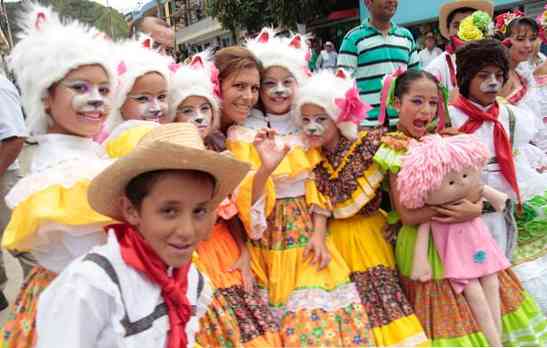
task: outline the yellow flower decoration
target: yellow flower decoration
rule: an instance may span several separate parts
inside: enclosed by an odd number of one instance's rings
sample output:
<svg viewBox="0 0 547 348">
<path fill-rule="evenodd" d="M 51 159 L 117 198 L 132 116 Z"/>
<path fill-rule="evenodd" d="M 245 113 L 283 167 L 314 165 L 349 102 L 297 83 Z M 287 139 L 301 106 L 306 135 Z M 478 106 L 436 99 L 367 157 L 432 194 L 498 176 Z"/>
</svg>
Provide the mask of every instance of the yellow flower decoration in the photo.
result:
<svg viewBox="0 0 547 348">
<path fill-rule="evenodd" d="M 484 36 L 482 32 L 479 28 L 475 26 L 474 22 L 474 18 L 471 16 L 469 16 L 461 22 L 459 27 L 458 36 L 461 40 L 466 41 L 471 41 L 480 40 L 484 38 Z"/>
</svg>

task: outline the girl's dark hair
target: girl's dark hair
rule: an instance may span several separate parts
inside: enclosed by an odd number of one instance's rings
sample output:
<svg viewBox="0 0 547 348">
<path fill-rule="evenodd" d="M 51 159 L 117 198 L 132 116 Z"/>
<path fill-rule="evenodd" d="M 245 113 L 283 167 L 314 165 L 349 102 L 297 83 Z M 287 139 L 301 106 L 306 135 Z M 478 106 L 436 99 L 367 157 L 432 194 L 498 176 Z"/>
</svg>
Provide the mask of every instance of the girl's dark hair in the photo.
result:
<svg viewBox="0 0 547 348">
<path fill-rule="evenodd" d="M 487 40 L 472 41 L 457 49 L 456 54 L 457 78 L 459 91 L 465 98 L 469 98 L 469 92 L 471 81 L 476 75 L 480 71 L 487 66 L 494 66 L 499 67 L 503 73 L 504 84 L 508 79 L 509 67 L 509 62 L 506 48 L 502 46 L 498 40 L 486 39 Z"/>
<path fill-rule="evenodd" d="M 505 34 L 506 38 L 510 37 L 514 31 L 518 28 L 523 27 L 530 27 L 532 31 L 536 34 L 538 34 L 539 30 L 539 26 L 535 20 L 529 17 L 520 17 L 511 21 L 509 25 Z"/>
<path fill-rule="evenodd" d="M 422 70 L 412 69 L 407 70 L 407 71 L 397 78 L 395 85 L 393 96 L 401 99 L 404 95 L 408 93 L 411 85 L 415 81 L 424 78 L 428 79 L 435 83 L 438 87 L 439 83 L 438 80 L 430 73 L 426 71 Z"/>
<path fill-rule="evenodd" d="M 183 173 L 197 178 L 202 178 L 210 181 L 215 187 L 216 179 L 209 173 L 196 170 L 170 170 L 159 170 L 146 172 L 135 177 L 130 180 L 125 189 L 125 195 L 136 209 L 140 209 L 142 202 L 146 196 L 148 196 L 151 191 L 158 181 L 170 175 Z"/>
<path fill-rule="evenodd" d="M 447 25 L 449 29 L 451 25 L 451 23 L 456 15 L 462 13 L 476 12 L 476 9 L 469 7 L 461 7 L 463 8 L 459 8 L 451 12 L 450 13 L 447 17 Z"/>
</svg>

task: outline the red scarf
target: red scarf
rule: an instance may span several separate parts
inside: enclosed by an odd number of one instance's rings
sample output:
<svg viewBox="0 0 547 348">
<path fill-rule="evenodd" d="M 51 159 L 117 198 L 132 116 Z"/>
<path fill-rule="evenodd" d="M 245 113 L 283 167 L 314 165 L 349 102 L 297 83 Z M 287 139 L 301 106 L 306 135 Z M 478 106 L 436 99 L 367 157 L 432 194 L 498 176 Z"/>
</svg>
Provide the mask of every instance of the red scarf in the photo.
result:
<svg viewBox="0 0 547 348">
<path fill-rule="evenodd" d="M 520 204 L 520 192 L 516 178 L 516 173 L 513 158 L 512 146 L 509 138 L 502 124 L 498 119 L 499 113 L 499 106 L 497 102 L 486 112 L 481 110 L 461 95 L 460 95 L 452 102 L 453 106 L 459 109 L 470 118 L 458 129 L 462 132 L 470 134 L 474 133 L 484 122 L 491 122 L 495 125 L 493 133 L 496 159 L 500 167 L 501 172 L 516 194 Z"/>
<path fill-rule="evenodd" d="M 513 105 L 517 105 L 526 95 L 528 91 L 528 81 L 523 77 L 520 74 L 516 73 L 518 79 L 522 87 L 517 92 L 513 94 L 508 98 L 506 99 Z"/>
<path fill-rule="evenodd" d="M 173 277 L 168 277 L 166 265 L 144 239 L 141 234 L 128 224 L 114 224 L 106 227 L 114 230 L 120 246 L 122 257 L 126 264 L 132 267 L 146 276 L 155 283 L 159 285 L 161 289 L 161 293 L 167 306 L 170 328 L 167 348 L 181 348 L 186 347 L 188 342 L 186 335 L 185 327 L 191 316 L 191 306 L 186 296 L 188 285 L 188 273 L 191 263 L 189 262 L 174 271 Z"/>
<path fill-rule="evenodd" d="M 446 52 L 445 57 L 449 70 L 451 82 L 454 88 L 458 88 L 455 65 L 451 55 L 455 54 L 457 49 L 465 44 L 465 42 L 456 36 L 451 36 L 448 44 L 446 47 Z"/>
</svg>

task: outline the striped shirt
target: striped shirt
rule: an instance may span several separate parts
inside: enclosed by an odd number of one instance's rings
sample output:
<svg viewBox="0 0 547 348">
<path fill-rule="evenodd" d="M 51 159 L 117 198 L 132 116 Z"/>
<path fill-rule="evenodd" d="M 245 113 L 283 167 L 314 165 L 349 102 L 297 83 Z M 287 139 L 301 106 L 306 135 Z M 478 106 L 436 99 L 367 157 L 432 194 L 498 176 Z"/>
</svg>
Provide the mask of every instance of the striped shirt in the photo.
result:
<svg viewBox="0 0 547 348">
<path fill-rule="evenodd" d="M 393 24 L 387 35 L 381 33 L 367 22 L 353 29 L 346 34 L 342 43 L 338 57 L 337 65 L 350 71 L 356 79 L 361 99 L 374 107 L 369 113 L 368 119 L 364 121 L 363 125 L 376 125 L 378 117 L 382 84 L 384 76 L 392 72 L 399 66 L 410 68 L 419 68 L 419 60 L 415 42 L 413 36 L 407 29 Z M 397 115 L 393 110 L 389 110 L 390 125 L 395 125 L 398 121 Z"/>
</svg>

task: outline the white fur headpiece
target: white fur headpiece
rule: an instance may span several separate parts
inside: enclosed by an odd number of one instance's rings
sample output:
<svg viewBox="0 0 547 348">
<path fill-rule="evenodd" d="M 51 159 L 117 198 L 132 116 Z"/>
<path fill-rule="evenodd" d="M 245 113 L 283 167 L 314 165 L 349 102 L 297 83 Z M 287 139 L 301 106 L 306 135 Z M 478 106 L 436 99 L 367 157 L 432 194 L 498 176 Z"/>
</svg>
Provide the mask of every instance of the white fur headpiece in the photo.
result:
<svg viewBox="0 0 547 348">
<path fill-rule="evenodd" d="M 171 77 L 170 66 L 174 65 L 172 58 L 161 54 L 156 50 L 152 48 L 152 39 L 146 35 L 141 35 L 138 40 L 132 39 L 122 42 L 116 45 L 116 87 L 114 95 L 113 110 L 106 124 L 108 130 L 110 131 L 123 122 L 124 120 L 121 114 L 121 109 L 126 100 L 128 95 L 138 78 L 148 73 L 155 72 L 161 74 L 169 85 Z"/>
<path fill-rule="evenodd" d="M 211 51 L 207 50 L 193 56 L 189 62 L 177 66 L 176 70 L 172 78 L 169 94 L 169 107 L 171 117 L 175 117 L 177 106 L 190 96 L 195 96 L 202 97 L 208 100 L 214 111 L 213 129 L 217 129 L 220 125 L 220 86 L 218 78 L 218 71 L 212 60 L 212 56 Z"/>
<path fill-rule="evenodd" d="M 308 71 L 309 49 L 306 41 L 306 37 L 299 34 L 294 35 L 290 38 L 276 37 L 277 32 L 271 28 L 264 28 L 256 38 L 248 40 L 245 45 L 261 62 L 264 69 L 275 66 L 279 66 L 287 69 L 292 74 L 299 84 L 302 84 L 308 76 L 309 70 Z"/>
<path fill-rule="evenodd" d="M 295 100 L 296 120 L 299 125 L 302 125 L 301 108 L 304 104 L 313 104 L 324 108 L 326 112 L 329 116 L 336 124 L 343 136 L 351 140 L 356 139 L 358 134 L 358 127 L 361 122 L 366 116 L 366 112 L 370 109 L 369 105 L 361 101 L 355 81 L 348 73 L 339 68 L 335 73 L 330 70 L 321 70 L 315 73 L 299 88 L 299 92 Z"/>
<path fill-rule="evenodd" d="M 75 20 L 61 19 L 57 13 L 50 8 L 31 2 L 26 5 L 18 20 L 21 31 L 18 35 L 19 41 L 12 50 L 8 60 L 9 68 L 13 70 L 22 93 L 22 103 L 27 115 L 26 121 L 28 130 L 35 135 L 44 134 L 47 130 L 50 115 L 46 113 L 42 98 L 47 96 L 48 90 L 54 83 L 60 81 L 71 71 L 81 66 L 97 64 L 103 67 L 110 79 L 112 86 L 114 81 L 113 61 L 109 58 L 111 43 L 105 39 L 104 35 L 96 29 L 83 24 Z"/>
</svg>

